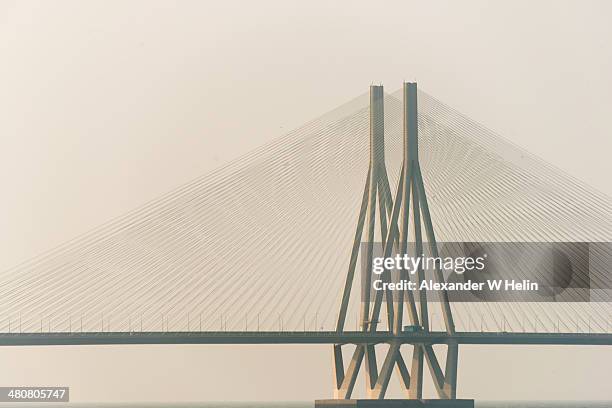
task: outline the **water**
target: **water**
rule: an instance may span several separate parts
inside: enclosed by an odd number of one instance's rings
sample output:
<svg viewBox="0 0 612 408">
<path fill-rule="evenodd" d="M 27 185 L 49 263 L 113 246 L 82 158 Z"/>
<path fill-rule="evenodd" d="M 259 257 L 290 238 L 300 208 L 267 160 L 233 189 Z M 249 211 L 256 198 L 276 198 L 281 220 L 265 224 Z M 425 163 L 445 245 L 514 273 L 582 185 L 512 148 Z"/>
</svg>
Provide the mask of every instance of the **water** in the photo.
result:
<svg viewBox="0 0 612 408">
<path fill-rule="evenodd" d="M 87 408 L 116 408 L 120 407 L 137 408 L 238 408 L 310 408 L 314 407 L 314 402 L 207 402 L 205 403 L 96 403 L 12 403 L 8 404 L 4 403 L 0 404 L 0 408 L 50 408 L 54 407 Z M 612 408 L 612 401 L 592 401 L 586 402 L 572 401 L 482 401 L 475 404 L 475 408 Z"/>
<path fill-rule="evenodd" d="M 612 408 L 612 401 L 589 401 L 587 402 L 575 401 L 502 401 L 482 401 L 475 404 L 476 408 Z"/>
</svg>

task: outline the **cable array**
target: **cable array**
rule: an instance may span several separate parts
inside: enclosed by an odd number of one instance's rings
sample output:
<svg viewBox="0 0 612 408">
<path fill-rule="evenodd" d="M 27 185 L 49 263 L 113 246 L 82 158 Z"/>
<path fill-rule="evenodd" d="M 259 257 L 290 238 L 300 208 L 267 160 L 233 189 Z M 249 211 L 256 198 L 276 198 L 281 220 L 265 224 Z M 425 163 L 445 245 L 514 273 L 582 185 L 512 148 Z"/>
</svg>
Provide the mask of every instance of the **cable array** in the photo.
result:
<svg viewBox="0 0 612 408">
<path fill-rule="evenodd" d="M 334 326 L 368 164 L 369 150 L 368 95 L 364 94 L 263 147 L 17 267 L 0 274 L 0 332 L 97 331 L 329 330 Z M 420 161 L 438 241 L 583 241 L 610 242 L 612 200 L 516 146 L 425 93 L 419 93 L 419 138 Z M 533 331 L 610 331 L 610 303 L 601 302 L 553 303 L 454 303 L 453 312 L 458 330 Z M 385 95 L 385 156 L 392 190 L 397 186 L 402 154 L 402 104 L 397 93 Z M 605 266 L 591 276 L 605 286 L 610 279 Z M 442 329 L 441 316 L 431 318 L 433 329 Z M 357 316 L 358 303 L 351 303 L 348 316 Z M 602 259 L 609 259 L 609 247 L 603 246 Z M 353 330 L 349 317 L 346 330 Z"/>
</svg>

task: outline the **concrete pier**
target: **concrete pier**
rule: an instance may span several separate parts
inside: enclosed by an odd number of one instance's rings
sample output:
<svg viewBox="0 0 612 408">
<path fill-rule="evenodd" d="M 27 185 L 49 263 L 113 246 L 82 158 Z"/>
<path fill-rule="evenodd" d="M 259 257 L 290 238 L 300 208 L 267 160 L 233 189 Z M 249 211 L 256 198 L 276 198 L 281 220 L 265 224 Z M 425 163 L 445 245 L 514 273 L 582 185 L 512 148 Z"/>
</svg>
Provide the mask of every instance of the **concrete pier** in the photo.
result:
<svg viewBox="0 0 612 408">
<path fill-rule="evenodd" d="M 332 399 L 328 400 L 315 400 L 315 408 L 341 407 L 344 408 L 352 407 L 359 408 L 474 408 L 474 400 L 470 399 L 449 399 L 445 400 L 439 399 L 385 399 L 381 400 L 367 399 L 351 399 L 347 400 L 337 399 Z"/>
</svg>

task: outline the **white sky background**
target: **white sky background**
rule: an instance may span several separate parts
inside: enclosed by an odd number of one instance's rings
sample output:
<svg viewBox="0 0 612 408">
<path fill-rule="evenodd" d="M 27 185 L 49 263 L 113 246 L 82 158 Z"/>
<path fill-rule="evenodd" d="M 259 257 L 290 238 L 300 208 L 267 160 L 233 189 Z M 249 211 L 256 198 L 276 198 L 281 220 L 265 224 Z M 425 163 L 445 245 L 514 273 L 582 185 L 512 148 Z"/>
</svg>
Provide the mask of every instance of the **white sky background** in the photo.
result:
<svg viewBox="0 0 612 408">
<path fill-rule="evenodd" d="M 610 179 L 612 60 L 612 3 L 604 1 L 497 2 L 327 1 L 20 1 L 0 1 L 0 269 L 7 269 L 168 191 L 292 129 L 366 91 L 370 83 L 383 83 L 389 91 L 399 88 L 403 80 L 416 80 L 427 92 L 603 192 L 612 195 Z M 0 385 L 71 385 L 73 400 L 309 399 L 331 395 L 331 351 L 324 347 L 248 348 L 203 347 L 157 347 L 0 349 Z M 605 380 L 612 358 L 610 348 L 489 348 L 484 351 L 467 349 L 461 356 L 460 394 L 491 399 L 612 399 Z M 63 368 L 54 364 L 64 358 Z"/>
</svg>

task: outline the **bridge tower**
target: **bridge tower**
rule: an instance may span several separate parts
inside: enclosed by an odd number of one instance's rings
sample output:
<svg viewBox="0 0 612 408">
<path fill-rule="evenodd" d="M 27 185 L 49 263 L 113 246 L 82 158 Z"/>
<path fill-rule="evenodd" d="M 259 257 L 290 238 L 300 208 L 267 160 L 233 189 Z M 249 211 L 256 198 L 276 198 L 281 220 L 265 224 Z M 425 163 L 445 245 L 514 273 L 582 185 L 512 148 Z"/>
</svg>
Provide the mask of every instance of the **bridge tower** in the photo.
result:
<svg viewBox="0 0 612 408">
<path fill-rule="evenodd" d="M 392 372 L 396 369 L 402 388 L 409 399 L 422 399 L 423 388 L 424 362 L 428 365 L 439 399 L 455 399 L 458 355 L 458 343 L 448 342 L 444 370 L 431 343 L 426 342 L 430 329 L 427 290 L 401 291 L 375 291 L 372 299 L 370 288 L 372 283 L 372 265 L 377 211 L 379 215 L 381 244 L 384 257 L 407 254 L 411 256 L 421 256 L 424 251 L 424 242 L 428 247 L 429 256 L 438 257 L 438 250 L 418 158 L 418 128 L 417 83 L 403 83 L 403 157 L 396 194 L 392 200 L 384 159 L 384 94 L 382 86 L 370 86 L 370 161 L 336 328 L 339 333 L 344 332 L 359 251 L 365 259 L 365 269 L 362 281 L 359 318 L 362 332 L 379 332 L 378 327 L 383 301 L 386 305 L 388 349 L 379 370 L 377 360 L 375 344 L 357 344 L 349 364 L 345 371 L 342 350 L 343 344 L 333 345 L 335 393 L 335 399 L 350 399 L 363 361 L 365 360 L 366 391 L 369 399 L 384 399 Z M 451 335 L 456 333 L 447 292 L 437 292 L 446 332 Z M 405 340 L 402 335 L 405 322 L 414 328 L 421 328 L 423 341 Z M 417 285 L 427 277 L 421 267 L 411 279 L 406 270 L 399 270 L 400 278 L 416 280 Z M 401 347 L 406 344 L 413 345 L 410 369 L 403 358 Z M 441 270 L 435 269 L 429 278 L 442 283 L 444 278 Z M 390 280 L 391 271 L 385 270 L 381 276 L 383 280 Z M 362 232 L 367 218 L 366 237 Z"/>
</svg>

